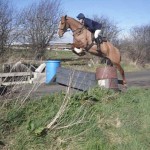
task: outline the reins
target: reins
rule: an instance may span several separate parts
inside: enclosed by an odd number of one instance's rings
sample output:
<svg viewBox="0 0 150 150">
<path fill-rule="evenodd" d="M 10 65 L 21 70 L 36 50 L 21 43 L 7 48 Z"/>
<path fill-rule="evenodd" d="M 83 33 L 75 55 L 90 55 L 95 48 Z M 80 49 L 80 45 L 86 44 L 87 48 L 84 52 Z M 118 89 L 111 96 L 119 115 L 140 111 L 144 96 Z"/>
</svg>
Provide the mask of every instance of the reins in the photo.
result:
<svg viewBox="0 0 150 150">
<path fill-rule="evenodd" d="M 76 34 L 80 35 L 85 28 L 83 25 L 81 28 L 77 28 L 76 30 L 72 30 L 73 34 L 74 37 Z"/>
</svg>

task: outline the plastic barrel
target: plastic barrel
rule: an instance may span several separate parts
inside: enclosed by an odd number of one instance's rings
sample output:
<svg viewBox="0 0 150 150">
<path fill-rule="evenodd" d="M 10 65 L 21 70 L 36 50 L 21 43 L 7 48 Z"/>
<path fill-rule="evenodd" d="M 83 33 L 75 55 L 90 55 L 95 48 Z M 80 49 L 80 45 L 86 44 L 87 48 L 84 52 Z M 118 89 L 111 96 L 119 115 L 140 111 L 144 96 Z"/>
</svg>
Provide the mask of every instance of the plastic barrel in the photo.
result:
<svg viewBox="0 0 150 150">
<path fill-rule="evenodd" d="M 46 62 L 46 84 L 48 84 L 52 82 L 52 80 L 53 82 L 56 75 L 57 69 L 59 66 L 60 68 L 60 61 L 56 60 L 49 60 L 47 61 Z"/>
<path fill-rule="evenodd" d="M 118 90 L 119 89 L 118 84 L 118 82 L 117 71 L 115 67 L 105 66 L 107 67 L 100 67 L 96 69 L 96 78 L 98 81 L 98 85 L 102 87 L 107 88 Z"/>
</svg>

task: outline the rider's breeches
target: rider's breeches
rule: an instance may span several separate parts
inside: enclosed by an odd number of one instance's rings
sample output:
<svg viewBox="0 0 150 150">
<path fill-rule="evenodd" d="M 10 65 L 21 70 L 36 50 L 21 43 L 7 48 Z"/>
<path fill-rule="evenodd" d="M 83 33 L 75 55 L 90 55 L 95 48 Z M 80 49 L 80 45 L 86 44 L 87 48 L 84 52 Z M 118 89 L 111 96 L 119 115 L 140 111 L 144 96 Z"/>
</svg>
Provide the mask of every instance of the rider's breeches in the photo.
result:
<svg viewBox="0 0 150 150">
<path fill-rule="evenodd" d="M 95 31 L 94 35 L 95 39 L 98 38 L 98 37 L 101 32 L 101 30 L 99 29 Z"/>
</svg>

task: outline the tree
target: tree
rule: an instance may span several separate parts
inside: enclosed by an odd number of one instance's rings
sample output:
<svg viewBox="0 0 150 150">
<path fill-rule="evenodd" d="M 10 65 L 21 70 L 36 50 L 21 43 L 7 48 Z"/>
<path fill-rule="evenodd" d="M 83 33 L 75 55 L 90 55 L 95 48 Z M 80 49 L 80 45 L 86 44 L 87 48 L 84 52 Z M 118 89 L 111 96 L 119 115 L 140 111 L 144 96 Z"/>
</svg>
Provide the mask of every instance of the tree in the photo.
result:
<svg viewBox="0 0 150 150">
<path fill-rule="evenodd" d="M 62 13 L 60 0 L 42 0 L 38 3 L 34 3 L 30 6 L 29 6 L 22 11 L 20 19 L 20 28 L 22 31 L 22 37 L 20 38 L 24 39 L 24 42 L 30 44 L 31 48 L 37 53 L 35 54 L 40 54 L 41 57 L 44 53 L 46 48 L 49 44 L 53 37 L 56 32 L 59 20 L 60 20 L 60 16 Z"/>
<path fill-rule="evenodd" d="M 7 0 L 1 0 L 0 3 L 0 55 L 1 57 L 4 53 L 6 49 L 6 47 L 7 49 L 10 43 L 10 39 L 9 41 L 10 36 L 14 29 L 13 22 L 13 9 L 10 5 L 9 1 Z"/>
<path fill-rule="evenodd" d="M 150 25 L 143 25 L 139 26 L 136 26 L 131 28 L 130 32 L 130 36 L 126 39 L 123 41 L 121 45 L 124 50 L 132 61 L 136 64 L 144 65 L 145 63 L 150 62 L 150 55 L 148 55 L 150 50 Z"/>
<path fill-rule="evenodd" d="M 114 44 L 119 44 L 117 43 L 118 41 L 118 35 L 121 30 L 120 30 L 115 22 L 111 20 L 107 17 L 106 16 L 102 16 L 98 17 L 99 16 L 95 15 L 93 17 L 94 20 L 102 24 L 102 28 L 104 29 L 102 29 L 104 32 L 104 36 L 108 38 L 107 39 L 113 43 Z"/>
</svg>

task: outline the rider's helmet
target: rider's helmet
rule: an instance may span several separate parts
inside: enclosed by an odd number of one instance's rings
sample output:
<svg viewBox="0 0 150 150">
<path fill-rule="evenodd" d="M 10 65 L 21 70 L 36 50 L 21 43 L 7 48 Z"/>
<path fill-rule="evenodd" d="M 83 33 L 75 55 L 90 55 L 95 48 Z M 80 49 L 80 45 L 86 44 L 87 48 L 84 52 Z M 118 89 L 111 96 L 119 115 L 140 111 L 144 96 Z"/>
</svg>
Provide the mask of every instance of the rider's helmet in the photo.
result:
<svg viewBox="0 0 150 150">
<path fill-rule="evenodd" d="M 77 17 L 79 20 L 82 19 L 86 18 L 85 17 L 83 13 L 79 13 Z"/>
</svg>

